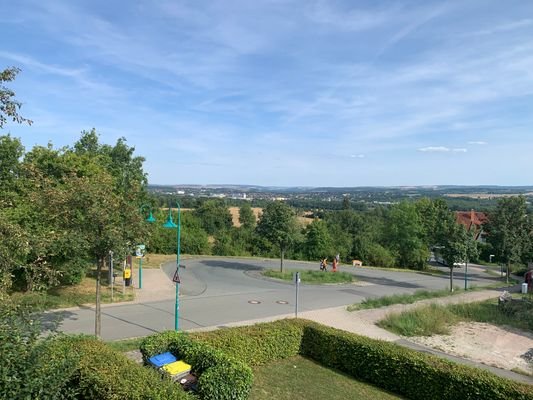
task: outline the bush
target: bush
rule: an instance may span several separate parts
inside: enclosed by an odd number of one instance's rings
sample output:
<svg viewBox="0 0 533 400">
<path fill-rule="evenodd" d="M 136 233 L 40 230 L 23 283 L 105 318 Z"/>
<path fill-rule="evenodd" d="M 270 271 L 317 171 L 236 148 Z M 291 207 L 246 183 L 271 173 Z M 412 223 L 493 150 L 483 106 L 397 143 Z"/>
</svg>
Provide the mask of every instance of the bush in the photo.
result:
<svg viewBox="0 0 533 400">
<path fill-rule="evenodd" d="M 442 400 L 468 399 L 485 400 L 511 399 L 520 400 L 533 399 L 533 387 L 495 376 L 486 371 L 461 365 L 433 356 L 407 349 L 394 344 L 368 338 L 312 323 L 309 323 L 304 329 L 301 354 L 311 358 L 325 366 L 337 369 L 354 377 L 415 400 Z"/>
<path fill-rule="evenodd" d="M 113 350 L 104 343 L 93 338 L 78 336 L 67 336 L 51 341 L 40 355 L 49 360 L 62 360 L 66 354 L 77 359 L 77 364 L 69 366 L 70 380 L 67 385 L 70 395 L 74 389 L 76 398 L 116 400 L 129 399 L 133 400 L 144 399 L 164 400 L 169 399 L 187 399 L 191 397 L 168 379 L 164 379 L 158 372 L 138 365 L 133 361 L 128 359 L 124 355 Z M 65 398 L 61 396 L 56 398 Z"/>
<path fill-rule="evenodd" d="M 147 337 L 141 343 L 140 349 L 145 363 L 151 356 L 168 351 L 174 354 L 177 358 L 182 359 L 191 365 L 193 371 L 199 375 L 198 390 L 200 397 L 204 399 L 231 399 L 238 400 L 247 398 L 252 386 L 253 377 L 251 369 L 244 363 L 211 346 L 204 342 L 194 341 L 185 333 L 169 331 Z"/>
<path fill-rule="evenodd" d="M 281 320 L 270 323 L 262 323 L 250 326 L 232 328 L 202 333 L 191 334 L 192 337 L 222 350 L 251 366 L 266 364 L 265 363 L 295 356 L 299 353 L 305 321 L 301 320 Z"/>
</svg>

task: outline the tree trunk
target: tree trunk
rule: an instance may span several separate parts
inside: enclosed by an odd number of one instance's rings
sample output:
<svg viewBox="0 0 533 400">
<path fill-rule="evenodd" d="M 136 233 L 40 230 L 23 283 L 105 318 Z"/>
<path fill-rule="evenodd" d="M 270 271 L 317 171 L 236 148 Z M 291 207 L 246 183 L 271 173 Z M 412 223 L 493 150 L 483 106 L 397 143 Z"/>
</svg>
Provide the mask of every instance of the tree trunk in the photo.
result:
<svg viewBox="0 0 533 400">
<path fill-rule="evenodd" d="M 450 268 L 450 292 L 453 292 L 454 291 L 453 284 L 453 263 L 452 266 Z"/>
<path fill-rule="evenodd" d="M 280 247 L 281 252 L 280 267 L 280 272 L 283 273 L 283 266 L 284 252 L 284 248 L 282 247 Z"/>
<path fill-rule="evenodd" d="M 510 261 L 508 261 L 507 264 L 506 279 L 506 283 L 509 284 L 510 272 Z"/>
<path fill-rule="evenodd" d="M 101 294 L 101 275 L 103 260 L 104 259 L 100 258 L 97 263 L 96 280 L 96 294 L 95 317 L 95 336 L 99 338 L 101 335 L 101 310 L 100 306 Z"/>
</svg>

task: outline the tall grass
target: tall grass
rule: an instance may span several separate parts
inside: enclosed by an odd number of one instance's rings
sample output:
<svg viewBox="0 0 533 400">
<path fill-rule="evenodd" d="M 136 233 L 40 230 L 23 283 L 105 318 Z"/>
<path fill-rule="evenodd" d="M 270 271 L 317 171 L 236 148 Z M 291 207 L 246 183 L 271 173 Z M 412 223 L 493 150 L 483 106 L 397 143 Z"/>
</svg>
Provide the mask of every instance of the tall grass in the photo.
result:
<svg viewBox="0 0 533 400">
<path fill-rule="evenodd" d="M 438 291 L 418 290 L 411 294 L 398 294 L 371 299 L 366 299 L 359 303 L 353 304 L 347 307 L 347 311 L 354 311 L 364 309 L 368 309 L 384 307 L 395 304 L 411 304 L 417 301 L 434 298 L 446 297 L 449 296 L 462 293 L 464 293 L 458 290 L 450 293 L 449 289 L 444 289 Z"/>
<path fill-rule="evenodd" d="M 445 307 L 435 304 L 425 305 L 412 311 L 405 312 L 398 314 L 392 314 L 388 316 L 382 321 L 378 322 L 378 326 L 403 336 L 430 336 L 434 334 L 449 334 L 450 330 L 450 326 L 459 321 L 461 319 Z"/>
</svg>

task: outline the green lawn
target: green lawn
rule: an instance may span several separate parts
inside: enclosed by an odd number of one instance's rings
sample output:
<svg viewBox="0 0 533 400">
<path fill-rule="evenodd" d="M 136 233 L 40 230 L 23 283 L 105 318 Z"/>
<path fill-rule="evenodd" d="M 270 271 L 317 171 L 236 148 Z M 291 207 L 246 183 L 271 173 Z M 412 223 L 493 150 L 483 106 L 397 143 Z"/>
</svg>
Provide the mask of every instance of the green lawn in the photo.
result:
<svg viewBox="0 0 533 400">
<path fill-rule="evenodd" d="M 300 278 L 302 283 L 315 284 L 340 283 L 350 283 L 357 280 L 352 274 L 346 272 L 318 271 L 302 270 L 304 271 L 297 271 L 300 272 Z M 280 271 L 272 270 L 265 270 L 262 275 L 269 277 L 289 281 L 293 281 L 296 270 L 287 270 L 282 273 Z"/>
<path fill-rule="evenodd" d="M 360 382 L 342 373 L 324 367 L 308 359 L 299 356 L 283 360 L 267 365 L 254 368 L 254 383 L 249 400 L 256 400 L 343 400 L 348 399 L 352 400 L 365 399 L 378 400 L 401 399 L 401 397 L 394 395 L 368 384 Z"/>
</svg>

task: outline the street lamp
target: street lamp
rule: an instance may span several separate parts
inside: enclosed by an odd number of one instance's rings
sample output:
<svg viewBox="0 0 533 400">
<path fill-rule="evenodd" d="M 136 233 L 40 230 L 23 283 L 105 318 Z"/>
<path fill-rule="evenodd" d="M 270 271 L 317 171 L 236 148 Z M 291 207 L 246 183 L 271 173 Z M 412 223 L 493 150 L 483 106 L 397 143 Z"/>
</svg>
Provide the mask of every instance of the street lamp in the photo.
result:
<svg viewBox="0 0 533 400">
<path fill-rule="evenodd" d="M 179 286 L 180 282 L 179 278 L 180 256 L 180 238 L 181 218 L 180 204 L 176 200 L 176 204 L 178 209 L 178 222 L 177 226 L 173 221 L 172 216 L 172 210 L 169 205 L 169 213 L 166 221 L 163 225 L 163 227 L 171 229 L 177 228 L 177 269 L 175 275 L 176 290 L 175 299 L 175 331 L 179 330 Z"/>
<path fill-rule="evenodd" d="M 151 206 L 144 204 L 140 206 L 140 211 L 141 215 L 143 213 L 143 209 L 148 208 L 149 210 L 149 215 L 146 219 L 146 222 L 153 223 L 157 220 L 153 217 L 152 209 Z M 139 259 L 139 289 L 142 289 L 142 253 Z"/>
</svg>

